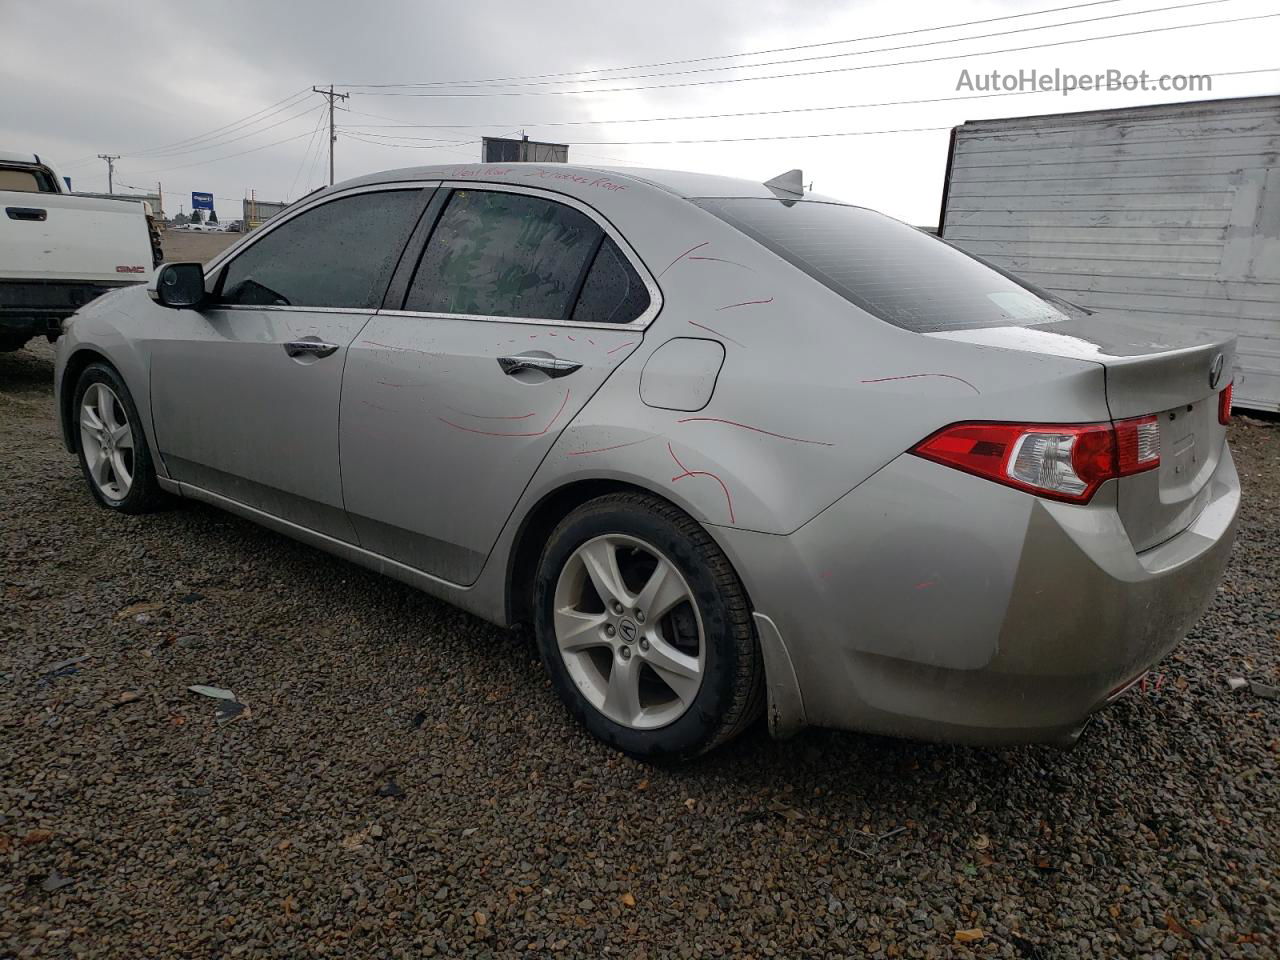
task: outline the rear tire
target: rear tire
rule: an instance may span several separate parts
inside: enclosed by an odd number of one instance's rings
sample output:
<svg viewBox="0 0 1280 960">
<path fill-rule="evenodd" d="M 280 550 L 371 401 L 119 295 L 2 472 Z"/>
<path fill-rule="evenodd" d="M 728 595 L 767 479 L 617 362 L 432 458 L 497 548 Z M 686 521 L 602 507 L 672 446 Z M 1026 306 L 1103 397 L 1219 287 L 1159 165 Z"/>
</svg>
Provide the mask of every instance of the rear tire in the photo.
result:
<svg viewBox="0 0 1280 960">
<path fill-rule="evenodd" d="M 599 740 L 640 758 L 692 758 L 732 739 L 758 717 L 763 707 L 764 671 L 746 592 L 722 551 L 698 523 L 671 504 L 643 493 L 618 493 L 599 497 L 575 509 L 553 530 L 540 559 L 534 587 L 534 628 L 542 659 L 558 693 L 572 714 Z"/>
<path fill-rule="evenodd" d="M 86 367 L 77 380 L 74 397 L 74 433 L 80 465 L 91 493 L 101 506 L 124 514 L 138 514 L 153 511 L 163 499 L 139 414 L 127 387 L 115 369 L 105 363 L 95 362 Z"/>
</svg>

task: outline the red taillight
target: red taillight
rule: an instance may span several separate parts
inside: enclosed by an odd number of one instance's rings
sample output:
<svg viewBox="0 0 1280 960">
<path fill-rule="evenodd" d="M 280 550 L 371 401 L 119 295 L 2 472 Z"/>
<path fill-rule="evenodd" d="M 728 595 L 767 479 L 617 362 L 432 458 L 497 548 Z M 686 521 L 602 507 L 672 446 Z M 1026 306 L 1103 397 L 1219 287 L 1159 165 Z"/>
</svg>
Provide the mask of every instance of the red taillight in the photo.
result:
<svg viewBox="0 0 1280 960">
<path fill-rule="evenodd" d="M 1125 476 L 1151 469 L 1160 464 L 1160 438 L 1158 418 L 1154 415 L 1118 421 L 1114 424 L 1117 450 L 1117 476 Z"/>
<path fill-rule="evenodd" d="M 1229 424 L 1232 407 L 1233 383 L 1231 383 L 1225 388 L 1219 393 L 1218 418 L 1220 424 L 1225 425 Z"/>
<path fill-rule="evenodd" d="M 1153 415 L 1113 423 L 1052 425 L 1001 423 L 960 423 L 944 428 L 917 445 L 911 452 L 927 459 L 1040 496 L 1076 503 L 1087 503 L 1105 480 L 1153 469 L 1159 465 L 1159 422 Z"/>
</svg>

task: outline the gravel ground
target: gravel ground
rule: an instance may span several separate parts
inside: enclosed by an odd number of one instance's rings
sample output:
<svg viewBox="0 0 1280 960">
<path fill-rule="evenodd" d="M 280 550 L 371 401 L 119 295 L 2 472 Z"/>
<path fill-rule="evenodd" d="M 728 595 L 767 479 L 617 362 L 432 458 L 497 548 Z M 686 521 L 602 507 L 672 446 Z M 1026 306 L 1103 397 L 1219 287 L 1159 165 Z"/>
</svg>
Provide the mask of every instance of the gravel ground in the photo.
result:
<svg viewBox="0 0 1280 960">
<path fill-rule="evenodd" d="M 164 232 L 162 239 L 165 260 L 170 262 L 189 261 L 205 262 L 212 259 L 227 247 L 241 239 L 242 233 L 212 233 L 183 231 L 170 229 Z"/>
<path fill-rule="evenodd" d="M 645 766 L 601 747 L 573 725 L 553 697 L 528 638 L 496 629 L 415 592 L 216 511 L 188 503 L 145 518 L 114 517 L 94 507 L 51 417 L 51 350 L 44 344 L 0 358 L 0 557 L 0 957 L 463 956 L 652 957 L 1277 956 L 1280 703 L 1228 688 L 1228 677 L 1280 680 L 1280 423 L 1237 419 L 1231 434 L 1248 497 L 1234 557 L 1216 602 L 1189 640 L 1159 668 L 1164 678 L 1100 716 L 1077 749 L 974 750 L 816 731 L 776 744 L 760 729 L 701 761 L 676 769 Z M 217 701 L 186 691 L 198 682 L 230 688 L 247 709 L 219 723 Z"/>
</svg>

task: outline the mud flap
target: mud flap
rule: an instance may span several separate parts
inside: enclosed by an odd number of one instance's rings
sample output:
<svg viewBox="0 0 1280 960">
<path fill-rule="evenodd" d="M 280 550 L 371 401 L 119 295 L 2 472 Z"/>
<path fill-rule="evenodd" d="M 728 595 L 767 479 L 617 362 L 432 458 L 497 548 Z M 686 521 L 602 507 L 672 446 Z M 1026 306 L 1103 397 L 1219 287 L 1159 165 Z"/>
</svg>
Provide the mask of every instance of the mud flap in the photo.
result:
<svg viewBox="0 0 1280 960">
<path fill-rule="evenodd" d="M 765 667 L 766 679 L 768 728 L 772 737 L 780 740 L 792 737 L 807 725 L 802 695 L 790 656 L 774 622 L 764 614 L 753 613 Z"/>
</svg>

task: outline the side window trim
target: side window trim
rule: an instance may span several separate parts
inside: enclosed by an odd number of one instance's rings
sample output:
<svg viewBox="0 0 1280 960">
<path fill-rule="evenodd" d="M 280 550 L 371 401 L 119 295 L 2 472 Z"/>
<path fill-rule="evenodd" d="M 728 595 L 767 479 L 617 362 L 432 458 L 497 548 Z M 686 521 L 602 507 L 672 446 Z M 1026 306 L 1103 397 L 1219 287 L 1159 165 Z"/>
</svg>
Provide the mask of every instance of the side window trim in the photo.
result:
<svg viewBox="0 0 1280 960">
<path fill-rule="evenodd" d="M 424 216 L 418 227 L 430 221 L 421 238 L 420 246 L 413 248 L 419 234 L 417 228 L 391 282 L 394 289 L 404 270 L 403 295 L 398 298 L 398 307 L 381 309 L 379 313 L 385 315 L 440 319 L 452 319 L 543 326 L 562 326 L 586 329 L 618 330 L 623 329 L 643 330 L 656 318 L 663 305 L 662 293 L 651 273 L 626 239 L 609 220 L 592 207 L 574 197 L 554 191 L 508 184 L 479 181 L 442 181 L 431 202 L 435 209 L 431 216 Z M 456 190 L 479 190 L 527 195 L 566 205 L 586 215 L 603 231 L 599 244 L 586 262 L 564 319 L 526 318 L 404 310 L 410 286 L 449 198 Z M 649 295 L 649 306 L 634 320 L 625 324 L 576 322 L 571 319 L 587 277 L 605 238 L 611 239 L 642 281 Z"/>
<path fill-rule="evenodd" d="M 452 190 L 437 181 L 426 185 L 431 191 L 431 195 L 406 243 L 404 250 L 390 279 L 380 312 L 391 312 L 402 308 L 408 297 L 411 285 L 426 248 L 451 194 Z"/>
<path fill-rule="evenodd" d="M 206 287 L 214 300 L 207 310 L 239 310 L 326 313 L 350 313 L 357 308 L 283 305 L 254 305 L 218 303 L 226 275 L 226 268 L 263 239 L 298 217 L 331 203 L 361 194 L 400 191 L 416 191 L 422 194 L 415 227 L 401 249 L 397 265 L 392 271 L 383 299 L 390 290 L 421 223 L 422 217 L 437 191 L 438 184 L 425 182 L 392 183 L 363 185 L 320 198 L 279 215 L 269 225 L 246 235 L 244 242 L 235 244 L 208 265 L 205 271 Z"/>
<path fill-rule="evenodd" d="M 561 319 L 566 322 L 570 322 L 578 304 L 588 276 L 593 268 L 608 235 L 602 230 L 590 253 L 585 259 L 574 285 L 573 292 L 566 305 L 565 310 Z"/>
</svg>

